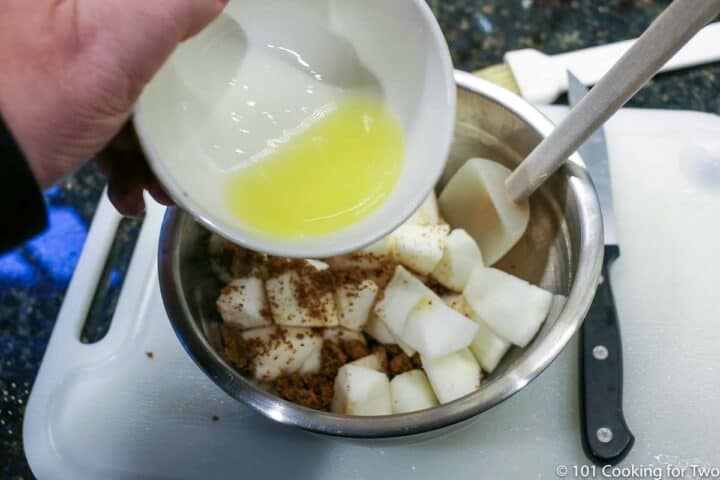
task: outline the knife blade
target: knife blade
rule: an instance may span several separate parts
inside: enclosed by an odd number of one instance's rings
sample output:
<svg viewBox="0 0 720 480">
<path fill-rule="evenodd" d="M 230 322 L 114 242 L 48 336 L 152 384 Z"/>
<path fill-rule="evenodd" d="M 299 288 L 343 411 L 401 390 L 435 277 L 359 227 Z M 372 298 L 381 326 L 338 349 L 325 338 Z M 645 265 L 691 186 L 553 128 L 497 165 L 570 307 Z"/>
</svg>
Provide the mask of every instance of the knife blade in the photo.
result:
<svg viewBox="0 0 720 480">
<path fill-rule="evenodd" d="M 581 329 L 580 366 L 580 393 L 581 435 L 586 456 L 594 463 L 601 465 L 618 463 L 628 454 L 634 443 L 634 437 L 626 422 L 622 407 L 623 370 L 621 334 L 612 289 L 610 267 L 620 254 L 616 233 L 615 220 L 607 146 L 602 126 L 580 147 L 579 152 L 596 187 L 602 213 L 605 245 L 602 275 L 595 297 Z M 571 106 L 577 105 L 587 93 L 587 88 L 568 70 L 568 98 Z"/>
</svg>

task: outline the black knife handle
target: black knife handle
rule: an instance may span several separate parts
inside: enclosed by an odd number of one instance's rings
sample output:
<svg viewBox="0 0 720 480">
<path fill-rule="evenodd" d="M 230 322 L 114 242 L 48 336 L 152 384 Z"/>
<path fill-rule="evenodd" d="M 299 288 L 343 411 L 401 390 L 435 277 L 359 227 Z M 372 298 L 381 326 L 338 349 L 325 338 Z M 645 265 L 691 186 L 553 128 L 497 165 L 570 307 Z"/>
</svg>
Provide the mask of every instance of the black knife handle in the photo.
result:
<svg viewBox="0 0 720 480">
<path fill-rule="evenodd" d="M 611 284 L 609 270 L 611 265 L 619 256 L 619 247 L 606 245 L 602 273 L 602 278 L 588 314 L 585 319 L 581 332 L 580 367 L 580 403 L 583 447 L 588 458 L 594 463 L 600 465 L 610 464 L 614 465 L 621 461 L 631 449 L 634 443 L 634 437 L 627 425 L 622 410 L 622 392 L 623 380 L 621 336 Z"/>
</svg>

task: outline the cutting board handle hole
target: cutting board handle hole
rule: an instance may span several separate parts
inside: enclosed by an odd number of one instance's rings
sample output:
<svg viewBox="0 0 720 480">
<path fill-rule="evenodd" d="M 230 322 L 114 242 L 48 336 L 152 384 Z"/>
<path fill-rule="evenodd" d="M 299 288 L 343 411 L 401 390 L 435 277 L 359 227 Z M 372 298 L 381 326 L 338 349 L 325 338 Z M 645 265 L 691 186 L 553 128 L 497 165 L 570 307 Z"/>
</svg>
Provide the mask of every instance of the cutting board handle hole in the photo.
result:
<svg viewBox="0 0 720 480">
<path fill-rule="evenodd" d="M 85 344 L 92 344 L 102 340 L 108 332 L 113 316 L 141 228 L 145 217 L 133 219 L 123 218 L 120 222 L 100 277 L 80 335 L 80 341 Z"/>
</svg>

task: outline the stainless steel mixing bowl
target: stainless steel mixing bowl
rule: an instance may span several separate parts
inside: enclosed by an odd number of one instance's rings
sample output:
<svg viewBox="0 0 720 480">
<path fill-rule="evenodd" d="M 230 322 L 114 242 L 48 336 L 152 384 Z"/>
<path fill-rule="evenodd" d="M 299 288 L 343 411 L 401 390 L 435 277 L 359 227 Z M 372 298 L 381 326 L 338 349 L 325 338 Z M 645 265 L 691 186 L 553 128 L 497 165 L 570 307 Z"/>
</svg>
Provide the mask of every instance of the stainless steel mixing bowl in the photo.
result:
<svg viewBox="0 0 720 480">
<path fill-rule="evenodd" d="M 210 234 L 187 214 L 178 209 L 168 209 L 161 233 L 159 257 L 160 285 L 167 313 L 176 332 L 186 351 L 214 382 L 231 396 L 277 422 L 324 434 L 361 438 L 399 437 L 442 429 L 469 419 L 491 408 L 520 390 L 538 375 L 555 359 L 579 328 L 592 300 L 599 277 L 602 257 L 602 230 L 600 211 L 593 186 L 576 156 L 554 176 L 531 200 L 531 220 L 527 232 L 519 243 L 498 265 L 503 269 L 537 284 L 557 294 L 547 320 L 535 339 L 525 348 L 512 350 L 493 374 L 483 381 L 479 390 L 453 402 L 415 413 L 377 417 L 356 417 L 311 410 L 283 400 L 259 387 L 254 381 L 239 374 L 218 354 L 218 316 L 215 310 L 215 300 L 221 286 L 209 268 L 204 239 Z M 551 122 L 525 101 L 501 88 L 462 72 L 457 72 L 458 110 L 454 144 L 440 188 L 466 159 L 477 156 L 490 158 L 511 167 L 519 163 L 552 128 Z"/>
</svg>

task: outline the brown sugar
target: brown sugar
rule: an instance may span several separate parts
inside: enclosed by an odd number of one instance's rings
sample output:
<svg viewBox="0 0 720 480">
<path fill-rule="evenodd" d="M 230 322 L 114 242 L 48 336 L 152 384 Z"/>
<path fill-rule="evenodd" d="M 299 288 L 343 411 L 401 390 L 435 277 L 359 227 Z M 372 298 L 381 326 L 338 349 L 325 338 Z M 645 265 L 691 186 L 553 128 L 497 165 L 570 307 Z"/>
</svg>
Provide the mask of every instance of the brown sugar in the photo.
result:
<svg viewBox="0 0 720 480">
<path fill-rule="evenodd" d="M 275 390 L 280 397 L 284 399 L 301 405 L 310 408 L 328 411 L 334 394 L 333 383 L 333 379 L 327 376 L 319 374 L 300 374 L 296 373 L 281 377 L 274 382 L 274 386 Z"/>
<path fill-rule="evenodd" d="M 411 358 L 412 363 L 414 369 L 421 369 L 422 367 L 422 361 L 420 356 L 419 353 L 415 353 Z"/>
<path fill-rule="evenodd" d="M 424 278 L 424 282 L 428 288 L 429 288 L 435 293 L 439 296 L 443 296 L 445 295 L 454 293 L 454 292 L 438 282 L 434 277 L 430 276 Z"/>
<path fill-rule="evenodd" d="M 321 374 L 334 378 L 337 374 L 337 371 L 348 361 L 348 357 L 340 346 L 330 341 L 324 341 L 321 354 Z"/>
<path fill-rule="evenodd" d="M 389 373 L 391 377 L 404 373 L 413 369 L 413 364 L 410 357 L 402 351 L 400 353 L 392 357 L 389 362 Z"/>
<path fill-rule="evenodd" d="M 223 347 L 224 358 L 234 367 L 241 371 L 248 371 L 253 357 L 252 354 L 255 353 L 256 347 L 255 342 L 248 342 L 242 339 L 241 332 L 238 328 L 227 324 L 222 324 L 220 329 Z M 247 344 L 252 343 L 252 345 Z"/>
<path fill-rule="evenodd" d="M 350 340 L 342 342 L 342 349 L 343 351 L 349 359 L 349 361 L 353 361 L 368 355 L 370 354 L 368 347 L 364 343 L 359 340 Z"/>
<path fill-rule="evenodd" d="M 381 351 L 385 352 L 387 356 L 388 374 L 391 379 L 395 376 L 414 369 L 422 368 L 420 356 L 417 352 L 411 357 L 406 354 L 398 345 L 392 344 L 390 345 L 376 345 L 372 348 L 372 352 Z"/>
<path fill-rule="evenodd" d="M 324 270 L 317 270 L 306 265 L 307 272 L 300 272 L 293 278 L 292 285 L 294 295 L 297 300 L 299 307 L 304 309 L 310 317 L 317 318 L 327 318 L 328 312 L 333 311 L 334 303 L 335 279 L 332 272 L 328 269 Z M 332 301 L 332 305 L 328 304 Z"/>
</svg>

